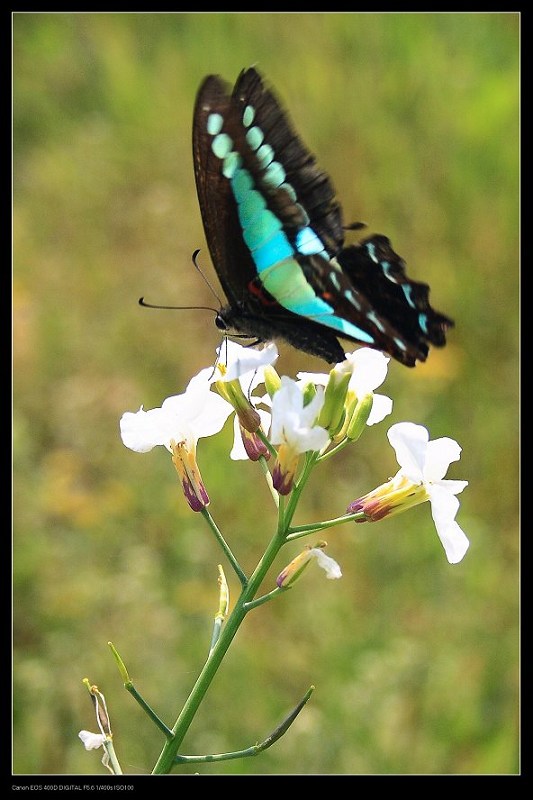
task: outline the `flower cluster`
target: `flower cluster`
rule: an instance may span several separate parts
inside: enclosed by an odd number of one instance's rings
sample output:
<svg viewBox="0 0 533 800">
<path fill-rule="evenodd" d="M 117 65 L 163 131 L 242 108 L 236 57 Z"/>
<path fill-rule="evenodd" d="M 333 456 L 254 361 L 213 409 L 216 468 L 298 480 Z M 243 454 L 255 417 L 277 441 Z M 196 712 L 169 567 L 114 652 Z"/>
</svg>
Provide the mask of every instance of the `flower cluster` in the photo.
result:
<svg viewBox="0 0 533 800">
<path fill-rule="evenodd" d="M 197 440 L 219 432 L 230 415 L 234 413 L 234 442 L 231 451 L 231 459 L 266 460 L 274 456 L 271 472 L 272 487 L 281 496 L 289 495 L 298 484 L 298 472 L 303 454 L 317 462 L 338 448 L 358 439 L 365 427 L 377 424 L 392 412 L 392 399 L 374 392 L 385 381 L 389 359 L 377 351 L 361 347 L 326 374 L 298 373 L 298 380 L 278 376 L 273 366 L 279 354 L 274 343 L 254 351 L 227 340 L 218 350 L 216 366 L 204 369 L 190 381 L 184 393 L 166 399 L 160 408 L 125 413 L 119 423 L 123 443 L 132 450 L 145 453 L 160 444 L 170 451 L 188 503 L 195 512 L 208 507 L 209 497 L 196 460 Z M 453 439 L 445 438 L 430 441 L 427 428 L 408 422 L 394 424 L 389 430 L 388 437 L 401 468 L 394 478 L 349 503 L 347 512 L 356 522 L 375 521 L 404 511 L 428 500 L 437 532 L 450 564 L 461 561 L 470 543 L 455 520 L 459 505 L 456 495 L 468 485 L 466 481 L 444 480 L 449 464 L 459 458 L 461 449 Z M 267 393 L 256 394 L 257 387 L 266 385 Z"/>
</svg>

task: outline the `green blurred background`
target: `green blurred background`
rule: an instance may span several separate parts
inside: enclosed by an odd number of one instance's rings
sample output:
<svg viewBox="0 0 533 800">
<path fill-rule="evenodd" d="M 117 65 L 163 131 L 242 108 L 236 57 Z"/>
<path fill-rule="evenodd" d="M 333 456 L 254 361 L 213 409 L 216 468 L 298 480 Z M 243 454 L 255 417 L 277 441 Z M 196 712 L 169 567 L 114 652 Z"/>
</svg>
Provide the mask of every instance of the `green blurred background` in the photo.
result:
<svg viewBox="0 0 533 800">
<path fill-rule="evenodd" d="M 190 259 L 198 246 L 203 270 L 216 283 L 205 245 L 194 183 L 191 152 L 191 117 L 197 86 L 212 71 L 233 81 L 242 68 L 255 63 L 276 88 L 303 138 L 333 179 L 348 222 L 361 219 L 388 236 L 408 264 L 409 275 L 432 284 L 431 303 L 457 321 L 447 346 L 413 371 L 393 363 L 382 391 L 394 398 L 394 414 L 315 475 L 298 513 L 300 523 L 336 516 L 354 498 L 382 482 L 398 468 L 384 435 L 390 423 L 407 419 L 427 425 L 433 438 L 448 435 L 459 440 L 464 452 L 447 476 L 468 480 L 458 519 L 472 543 L 462 564 L 448 565 L 426 506 L 379 524 L 339 528 L 328 535 L 328 552 L 342 564 L 343 580 L 330 583 L 311 567 L 291 593 L 257 610 L 242 627 L 184 743 L 184 753 L 221 752 L 246 747 L 268 735 L 312 683 L 316 693 L 287 736 L 257 758 L 176 770 L 209 774 L 515 774 L 520 770 L 518 727 L 518 78 L 519 14 L 492 13 L 279 14 L 269 13 L 15 13 L 14 18 L 14 773 L 103 774 L 99 752 L 86 753 L 76 735 L 96 725 L 82 678 L 87 677 L 105 692 L 113 723 L 116 750 L 126 773 L 150 773 L 162 746 L 161 737 L 123 687 L 106 642 L 115 642 L 138 688 L 171 726 L 206 656 L 217 602 L 217 564 L 223 557 L 200 516 L 188 510 L 167 453 L 159 448 L 142 457 L 123 447 L 117 430 L 122 411 L 158 406 L 212 360 L 220 337 L 208 312 L 147 311 L 136 304 L 141 295 L 158 304 L 214 304 Z M 274 514 L 257 465 L 229 462 L 230 424 L 219 437 L 199 443 L 199 461 L 212 501 L 210 509 L 246 570 L 252 570 L 273 530 Z M 282 346 L 278 371 L 324 370 L 324 364 Z M 280 568 L 302 548 L 295 542 L 274 566 Z"/>
</svg>

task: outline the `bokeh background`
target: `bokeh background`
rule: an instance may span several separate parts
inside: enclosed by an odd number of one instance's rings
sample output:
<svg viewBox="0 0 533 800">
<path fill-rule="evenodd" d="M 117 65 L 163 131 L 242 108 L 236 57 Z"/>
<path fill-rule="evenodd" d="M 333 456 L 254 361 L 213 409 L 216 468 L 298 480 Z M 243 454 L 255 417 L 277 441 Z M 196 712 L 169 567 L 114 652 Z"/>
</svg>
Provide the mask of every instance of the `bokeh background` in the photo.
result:
<svg viewBox="0 0 533 800">
<path fill-rule="evenodd" d="M 517 13 L 15 13 L 14 20 L 14 773 L 18 774 L 103 774 L 99 753 L 84 751 L 77 731 L 96 728 L 83 677 L 104 690 L 112 718 L 116 749 L 125 773 L 149 774 L 162 747 L 161 736 L 123 687 L 106 642 L 115 642 L 139 690 L 171 726 L 206 657 L 217 602 L 217 564 L 223 557 L 203 521 L 184 502 L 169 456 L 161 447 L 141 457 L 123 447 L 117 429 L 122 411 L 158 406 L 165 397 L 183 390 L 190 377 L 212 361 L 221 338 L 208 311 L 150 311 L 137 306 L 139 296 L 163 304 L 217 305 L 190 259 L 199 246 L 203 271 L 215 283 L 196 200 L 191 153 L 191 119 L 196 90 L 204 76 L 215 71 L 233 82 L 242 68 L 255 63 L 277 89 L 303 139 L 332 177 L 348 221 L 364 219 L 371 230 L 386 233 L 408 264 L 409 275 L 432 284 L 431 303 L 457 321 L 447 346 L 413 371 L 393 363 L 382 391 L 394 398 L 393 416 L 315 474 L 297 516 L 300 523 L 336 516 L 354 498 L 384 481 L 398 469 L 385 435 L 390 423 L 407 419 L 427 425 L 433 438 L 450 435 L 464 447 L 448 476 L 468 480 L 458 519 L 472 543 L 463 563 L 450 567 L 435 533 L 428 504 L 380 524 L 338 528 L 328 534 L 328 551 L 343 567 L 343 580 L 332 582 L 311 567 L 292 592 L 247 618 L 184 743 L 185 754 L 241 749 L 267 736 L 313 683 L 317 691 L 284 739 L 256 758 L 180 769 L 175 774 L 515 774 L 519 773 L 518 404 L 518 58 L 520 19 Z M 245 569 L 251 571 L 273 531 L 274 513 L 258 466 L 227 459 L 232 436 L 229 424 L 217 438 L 201 441 L 198 453 L 214 516 Z M 282 345 L 278 371 L 324 370 L 324 364 Z M 297 542 L 284 551 L 271 576 L 300 550 Z"/>
</svg>

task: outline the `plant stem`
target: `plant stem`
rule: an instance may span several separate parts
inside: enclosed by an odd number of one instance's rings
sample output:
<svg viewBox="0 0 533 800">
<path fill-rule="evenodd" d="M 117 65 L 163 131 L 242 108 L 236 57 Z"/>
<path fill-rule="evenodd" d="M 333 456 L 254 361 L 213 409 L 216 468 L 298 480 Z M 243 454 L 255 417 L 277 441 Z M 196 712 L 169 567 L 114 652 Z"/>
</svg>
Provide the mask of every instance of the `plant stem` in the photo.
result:
<svg viewBox="0 0 533 800">
<path fill-rule="evenodd" d="M 280 524 L 277 532 L 270 542 L 249 581 L 243 588 L 239 598 L 232 612 L 227 619 L 223 629 L 200 674 L 172 730 L 172 737 L 166 742 L 154 768 L 152 774 L 169 774 L 174 764 L 178 750 L 213 679 L 235 635 L 249 610 L 245 605 L 253 600 L 266 574 L 286 539 L 286 525 Z"/>
<path fill-rule="evenodd" d="M 285 541 L 292 541 L 303 536 L 307 536 L 311 533 L 319 532 L 326 529 L 353 521 L 362 521 L 366 519 L 363 512 L 360 512 L 352 514 L 346 514 L 337 518 L 323 521 L 319 523 L 314 523 L 298 526 L 290 526 L 289 531 Z"/>
<path fill-rule="evenodd" d="M 207 508 L 205 506 L 201 512 L 204 518 L 214 534 L 240 581 L 242 586 L 245 586 L 247 582 L 247 578 L 227 543 Z"/>
</svg>

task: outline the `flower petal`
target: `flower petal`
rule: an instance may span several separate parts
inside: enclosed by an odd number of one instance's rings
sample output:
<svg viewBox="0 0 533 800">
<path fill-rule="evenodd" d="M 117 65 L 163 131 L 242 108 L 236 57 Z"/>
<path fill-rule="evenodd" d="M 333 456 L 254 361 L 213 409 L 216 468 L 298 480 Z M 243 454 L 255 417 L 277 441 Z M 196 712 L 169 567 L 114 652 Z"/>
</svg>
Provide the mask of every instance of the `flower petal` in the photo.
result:
<svg viewBox="0 0 533 800">
<path fill-rule="evenodd" d="M 122 416 L 120 422 L 120 429 L 122 441 L 126 447 L 137 452 L 148 452 L 156 446 L 164 444 L 168 433 L 162 429 L 161 422 L 161 408 L 144 411 L 142 405 L 138 412 L 125 412 Z"/>
<path fill-rule="evenodd" d="M 461 493 L 468 485 L 468 481 L 454 480 L 439 480 L 441 481 L 436 481 L 434 485 L 441 486 L 448 492 L 454 495 Z"/>
<path fill-rule="evenodd" d="M 438 535 L 445 550 L 448 561 L 453 564 L 461 561 L 469 547 L 469 540 L 454 519 L 460 505 L 459 500 L 444 487 L 437 485 L 432 485 L 428 490 L 430 497 L 431 511 Z"/>
<path fill-rule="evenodd" d="M 310 383 L 315 385 L 319 385 L 326 386 L 328 382 L 330 377 L 329 373 L 320 373 L 302 372 L 298 372 L 297 375 L 298 380 L 304 385 Z"/>
<path fill-rule="evenodd" d="M 319 451 L 329 442 L 329 435 L 327 431 L 319 426 L 314 426 L 316 427 L 302 429 L 300 435 L 295 435 L 295 441 L 297 444 L 298 452 Z"/>
<path fill-rule="evenodd" d="M 304 406 L 303 403 L 303 396 L 301 393 L 299 388 L 297 389 L 300 394 L 302 399 L 301 402 L 300 420 L 302 425 L 309 427 L 313 426 L 321 410 L 324 403 L 325 394 L 322 387 L 317 387 L 316 393 L 309 403 Z"/>
<path fill-rule="evenodd" d="M 99 733 L 99 734 L 84 730 L 81 730 L 78 735 L 84 745 L 86 750 L 96 749 L 103 745 L 106 738 L 104 734 Z"/>
<path fill-rule="evenodd" d="M 313 424 L 324 402 L 324 390 L 318 386 L 317 393 L 308 405 L 304 407 L 303 394 L 298 384 L 290 378 L 283 376 L 281 380 L 281 387 L 274 396 L 272 403 L 272 419 L 270 437 L 270 441 L 274 444 L 286 443 L 294 453 L 301 453 L 311 450 L 320 450 L 329 440 L 329 435 L 325 429 Z"/>
<path fill-rule="evenodd" d="M 387 376 L 388 364 L 391 359 L 379 351 L 364 347 L 346 355 L 346 360 L 350 362 L 352 366 L 352 377 L 350 381 L 350 389 L 354 391 L 358 395 L 372 392 L 384 382 Z"/>
<path fill-rule="evenodd" d="M 455 564 L 461 562 L 469 547 L 469 541 L 465 534 L 457 523 L 454 521 L 446 526 L 438 528 L 439 537 L 446 553 L 447 559 L 450 564 Z"/>
<path fill-rule="evenodd" d="M 428 442 L 424 470 L 424 479 L 432 482 L 441 480 L 445 475 L 451 462 L 459 460 L 462 449 L 456 441 L 448 437 L 444 437 Z"/>
<path fill-rule="evenodd" d="M 402 473 L 416 483 L 422 481 L 429 435 L 427 429 L 423 426 L 408 422 L 403 422 L 392 425 L 388 432 L 388 438 L 396 453 L 397 460 L 401 468 Z"/>
<path fill-rule="evenodd" d="M 213 369 L 211 366 L 204 368 L 190 379 L 185 391 L 185 394 L 189 395 L 200 394 L 206 392 L 210 386 L 217 378 Z"/>
<path fill-rule="evenodd" d="M 204 384 L 203 390 L 196 384 L 192 390 L 189 382 L 186 393 L 168 398 L 162 404 L 162 410 L 167 418 L 161 417 L 160 423 L 168 438 L 168 442 L 172 438 L 178 441 L 184 438 L 184 434 L 189 430 L 193 431 L 195 439 L 210 436 L 220 431 L 228 417 L 233 412 L 233 407 L 219 395 L 209 389 L 209 384 Z"/>
<path fill-rule="evenodd" d="M 370 426 L 380 422 L 387 416 L 392 413 L 392 408 L 393 404 L 392 399 L 386 396 L 378 394 L 374 394 L 372 408 L 366 424 Z"/>
<path fill-rule="evenodd" d="M 276 344 L 271 342 L 266 345 L 261 349 L 248 348 L 226 339 L 225 342 L 217 349 L 218 357 L 223 359 L 226 369 L 223 377 L 219 376 L 215 379 L 229 381 L 242 377 L 248 373 L 253 372 L 267 365 L 274 363 L 279 356 Z"/>
<path fill-rule="evenodd" d="M 342 577 L 342 573 L 339 564 L 332 558 L 325 554 L 321 548 L 312 548 L 310 551 L 311 555 L 315 556 L 318 564 L 326 573 L 326 577 L 329 579 L 338 579 Z"/>
<path fill-rule="evenodd" d="M 281 386 L 272 399 L 272 418 L 270 438 L 273 444 L 279 444 L 284 440 L 285 434 L 285 429 L 293 429 L 299 426 L 299 420 L 303 407 L 303 396 L 296 382 L 284 375 L 281 379 Z"/>
<path fill-rule="evenodd" d="M 219 432 L 222 428 L 227 419 L 234 410 L 232 406 L 222 398 L 212 392 L 203 398 L 203 404 L 201 408 L 198 408 L 196 415 L 190 420 L 197 438 L 207 437 Z"/>
</svg>

